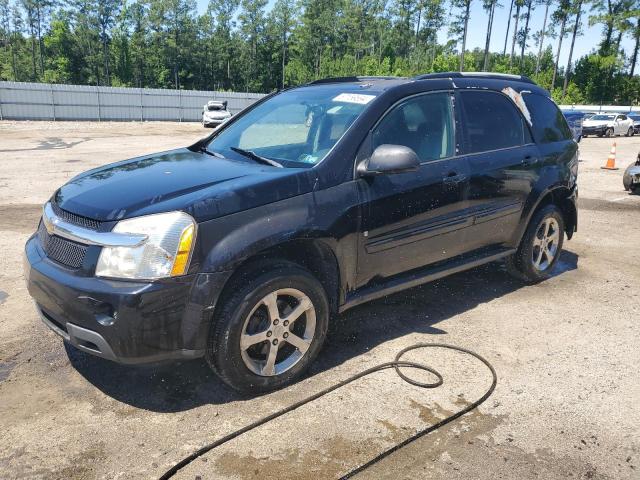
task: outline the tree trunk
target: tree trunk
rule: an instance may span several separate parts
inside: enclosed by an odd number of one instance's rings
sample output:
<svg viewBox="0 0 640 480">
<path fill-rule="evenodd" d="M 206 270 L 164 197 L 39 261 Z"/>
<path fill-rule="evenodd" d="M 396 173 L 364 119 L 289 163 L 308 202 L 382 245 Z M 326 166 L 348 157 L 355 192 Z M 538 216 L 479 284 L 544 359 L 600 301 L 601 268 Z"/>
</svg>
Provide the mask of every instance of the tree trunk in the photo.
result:
<svg viewBox="0 0 640 480">
<path fill-rule="evenodd" d="M 635 34 L 635 44 L 633 53 L 631 61 L 630 72 L 629 76 L 632 77 L 634 76 L 638 53 L 640 46 L 640 18 L 638 18 Z"/>
<path fill-rule="evenodd" d="M 286 51 L 287 45 L 286 32 L 283 32 L 283 39 L 282 60 L 282 77 L 281 88 L 284 89 L 285 85 L 285 69 Z"/>
<path fill-rule="evenodd" d="M 516 7 L 515 20 L 513 36 L 512 41 L 511 51 L 509 59 L 509 67 L 510 69 L 512 65 L 512 61 L 515 53 L 515 48 L 517 37 L 518 31 L 518 27 L 520 11 L 520 7 L 519 3 Z"/>
<path fill-rule="evenodd" d="M 533 0 L 528 0 L 528 3 L 526 17 L 526 21 L 524 31 L 524 37 L 522 40 L 521 52 L 520 57 L 520 66 L 521 74 L 523 69 L 524 63 L 524 55 L 529 32 L 529 25 L 532 6 Z"/>
<path fill-rule="evenodd" d="M 509 12 L 508 19 L 507 27 L 505 37 L 503 52 L 503 56 L 507 55 L 506 54 L 507 47 L 509 34 L 510 27 L 512 15 L 513 6 L 514 4 L 514 0 L 511 0 L 510 8 Z"/>
<path fill-rule="evenodd" d="M 422 7 L 420 7 L 418 11 L 418 16 L 416 24 L 415 37 L 415 41 L 414 48 L 416 48 L 417 50 L 418 44 L 420 27 L 421 21 Z"/>
<path fill-rule="evenodd" d="M 563 41 L 564 33 L 565 35 L 566 15 L 562 20 L 560 28 L 560 32 L 559 36 L 557 49 L 552 79 L 551 90 L 555 89 L 555 85 L 557 74 L 560 54 Z"/>
<path fill-rule="evenodd" d="M 36 3 L 37 21 L 37 34 L 39 50 L 39 56 L 40 70 L 42 75 L 44 75 L 44 44 L 42 36 L 42 23 L 40 3 Z"/>
<path fill-rule="evenodd" d="M 36 42 L 35 37 L 33 32 L 32 30 L 31 39 L 32 63 L 32 81 L 36 82 L 37 78 L 36 57 Z"/>
<path fill-rule="evenodd" d="M 464 26 L 463 34 L 461 51 L 460 58 L 460 72 L 464 71 L 464 59 L 466 44 L 469 16 L 471 0 L 467 0 L 466 3 L 465 19 Z"/>
<path fill-rule="evenodd" d="M 551 0 L 548 0 L 546 3 L 544 18 L 539 45 L 539 49 L 537 57 L 535 73 L 537 75 L 540 70 L 540 64 L 546 32 L 546 27 L 548 15 L 548 11 L 550 6 Z"/>
<path fill-rule="evenodd" d="M 491 6 L 489 14 L 486 37 L 484 56 L 483 71 L 487 71 L 489 68 L 489 52 L 490 42 L 492 31 L 492 27 L 493 21 L 496 2 L 494 1 Z"/>
<path fill-rule="evenodd" d="M 110 78 L 109 54 L 108 43 L 106 39 L 106 34 L 104 34 L 103 37 L 103 59 L 104 67 L 105 71 L 106 83 L 109 87 L 111 85 Z"/>
<path fill-rule="evenodd" d="M 621 29 L 616 40 L 616 44 L 615 55 L 617 56 L 620 51 L 620 46 L 623 33 Z"/>
<path fill-rule="evenodd" d="M 565 76 L 562 94 L 562 98 L 565 96 L 568 85 L 570 74 L 571 68 L 572 58 L 575 42 L 579 28 L 580 19 L 581 11 L 583 0 L 579 0 L 578 5 L 578 9 L 576 13 L 576 17 L 572 35 L 572 41 L 571 43 Z"/>
<path fill-rule="evenodd" d="M 607 6 L 608 18 L 605 22 L 605 38 L 602 44 L 601 53 L 607 56 L 610 52 L 611 42 L 614 27 L 612 18 L 614 13 L 612 4 L 611 0 L 607 0 Z"/>
</svg>

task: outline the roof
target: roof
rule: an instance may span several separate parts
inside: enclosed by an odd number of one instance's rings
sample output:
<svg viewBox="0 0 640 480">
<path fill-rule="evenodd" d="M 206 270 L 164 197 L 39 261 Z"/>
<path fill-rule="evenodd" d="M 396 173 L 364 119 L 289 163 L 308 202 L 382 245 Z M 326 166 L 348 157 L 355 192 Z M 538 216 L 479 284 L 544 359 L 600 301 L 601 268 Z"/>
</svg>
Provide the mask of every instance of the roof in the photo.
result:
<svg viewBox="0 0 640 480">
<path fill-rule="evenodd" d="M 476 80 L 480 82 L 485 81 L 497 81 L 501 83 L 517 82 L 528 85 L 537 86 L 533 80 L 526 76 L 491 72 L 439 72 L 433 73 L 423 74 L 413 77 L 375 76 L 357 76 L 333 77 L 316 80 L 303 85 L 302 87 L 309 86 L 332 85 L 354 85 L 372 87 L 377 91 L 385 90 L 400 85 L 417 81 L 430 80 L 447 80 L 464 79 L 467 83 Z"/>
<path fill-rule="evenodd" d="M 535 84 L 536 83 L 527 76 L 492 72 L 436 72 L 438 73 L 421 74 L 413 78 L 417 80 L 433 79 L 452 78 L 473 78 L 486 79 L 509 80 L 517 81 L 525 83 Z"/>
</svg>

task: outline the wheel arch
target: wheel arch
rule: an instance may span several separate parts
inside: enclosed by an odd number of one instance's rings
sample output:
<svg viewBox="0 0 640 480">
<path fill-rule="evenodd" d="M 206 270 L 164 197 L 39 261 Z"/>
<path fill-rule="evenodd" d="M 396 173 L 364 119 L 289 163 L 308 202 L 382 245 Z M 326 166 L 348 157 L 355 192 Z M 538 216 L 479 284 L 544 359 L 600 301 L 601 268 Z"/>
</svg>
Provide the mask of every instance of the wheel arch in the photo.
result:
<svg viewBox="0 0 640 480">
<path fill-rule="evenodd" d="M 286 240 L 252 253 L 236 263 L 232 273 L 223 285 L 219 298 L 219 302 L 224 301 L 225 297 L 239 284 L 243 282 L 247 275 L 253 275 L 258 271 L 263 271 L 272 267 L 278 263 L 291 263 L 306 269 L 321 283 L 327 294 L 331 314 L 336 313 L 341 299 L 341 276 L 338 262 L 335 252 L 325 241 L 315 238 Z"/>
<path fill-rule="evenodd" d="M 546 189 L 541 193 L 536 201 L 528 211 L 527 215 L 519 228 L 516 245 L 519 245 L 523 235 L 533 216 L 538 210 L 545 207 L 546 205 L 553 204 L 558 206 L 562 213 L 565 226 L 565 232 L 569 240 L 577 230 L 577 210 L 576 205 L 572 198 L 575 194 L 573 190 L 563 186 L 556 186 Z"/>
</svg>

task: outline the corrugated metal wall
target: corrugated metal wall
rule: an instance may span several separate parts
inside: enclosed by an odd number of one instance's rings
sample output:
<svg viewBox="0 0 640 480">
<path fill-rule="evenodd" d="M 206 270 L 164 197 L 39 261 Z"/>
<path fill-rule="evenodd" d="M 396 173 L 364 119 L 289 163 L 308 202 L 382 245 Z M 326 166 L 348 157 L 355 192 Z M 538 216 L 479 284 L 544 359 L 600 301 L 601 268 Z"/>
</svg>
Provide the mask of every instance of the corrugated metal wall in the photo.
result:
<svg viewBox="0 0 640 480">
<path fill-rule="evenodd" d="M 180 90 L 147 89 L 28 83 L 0 81 L 0 119 L 27 120 L 93 120 L 116 121 L 201 121 L 203 106 L 210 100 L 228 101 L 228 109 L 234 114 L 250 105 L 263 96 L 263 94 L 227 92 Z"/>
</svg>

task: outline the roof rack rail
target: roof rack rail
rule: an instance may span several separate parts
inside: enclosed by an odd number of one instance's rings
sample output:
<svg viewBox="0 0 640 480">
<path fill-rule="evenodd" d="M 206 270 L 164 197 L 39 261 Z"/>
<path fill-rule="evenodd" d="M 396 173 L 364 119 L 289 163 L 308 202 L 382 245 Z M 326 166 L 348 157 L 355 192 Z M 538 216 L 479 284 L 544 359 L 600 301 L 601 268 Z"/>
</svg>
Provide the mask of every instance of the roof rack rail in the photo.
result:
<svg viewBox="0 0 640 480">
<path fill-rule="evenodd" d="M 334 83 L 361 82 L 379 80 L 395 80 L 402 79 L 408 77 L 384 76 L 346 76 L 344 77 L 333 77 L 315 80 L 307 83 L 306 85 L 313 85 Z"/>
<path fill-rule="evenodd" d="M 437 73 L 422 74 L 413 78 L 417 80 L 447 78 L 477 78 L 490 79 L 513 80 L 532 84 L 536 83 L 527 76 L 503 73 L 487 72 L 439 72 Z"/>
</svg>

